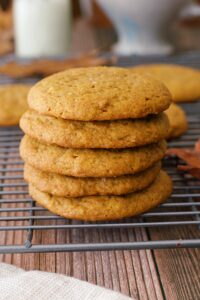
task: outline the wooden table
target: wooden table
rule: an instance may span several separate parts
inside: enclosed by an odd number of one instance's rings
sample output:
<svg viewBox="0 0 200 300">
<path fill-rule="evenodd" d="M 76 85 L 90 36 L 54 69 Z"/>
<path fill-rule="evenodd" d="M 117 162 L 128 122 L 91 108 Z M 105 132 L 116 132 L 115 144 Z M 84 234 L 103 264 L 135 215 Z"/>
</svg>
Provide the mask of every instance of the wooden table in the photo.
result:
<svg viewBox="0 0 200 300">
<path fill-rule="evenodd" d="M 143 300 L 147 299 L 152 300 L 158 299 L 181 300 L 196 300 L 200 299 L 200 249 L 176 249 L 174 250 L 162 250 L 116 251 L 73 253 L 58 253 L 12 254 L 0 255 L 0 261 L 12 264 L 30 270 L 35 269 L 65 274 L 108 288 L 118 291 L 135 298 Z M 199 237 L 199 232 L 196 227 L 191 229 L 180 227 L 174 228 L 168 228 L 164 227 L 159 229 L 151 229 L 147 230 L 138 228 L 137 230 L 133 230 L 128 239 L 131 240 L 147 240 L 147 235 L 153 239 L 172 239 L 178 235 L 182 238 L 186 238 L 189 234 L 193 237 Z M 95 47 L 96 45 L 94 34 L 86 23 L 77 22 L 75 32 L 82 32 L 82 35 L 73 35 L 73 50 L 81 49 L 86 51 Z M 55 240 L 60 243 L 66 242 L 66 234 L 62 231 L 58 231 L 56 238 L 53 231 L 37 232 L 34 238 L 37 243 L 54 242 Z M 9 244 L 14 240 L 20 242 L 23 238 L 22 233 L 16 232 L 8 232 L 0 235 L 0 241 Z M 102 242 L 109 239 L 112 232 L 108 234 L 102 233 L 101 238 Z M 85 235 L 83 239 L 87 240 L 89 236 Z M 122 233 L 118 238 L 124 238 Z M 84 41 L 87 36 L 87 42 Z"/>
</svg>

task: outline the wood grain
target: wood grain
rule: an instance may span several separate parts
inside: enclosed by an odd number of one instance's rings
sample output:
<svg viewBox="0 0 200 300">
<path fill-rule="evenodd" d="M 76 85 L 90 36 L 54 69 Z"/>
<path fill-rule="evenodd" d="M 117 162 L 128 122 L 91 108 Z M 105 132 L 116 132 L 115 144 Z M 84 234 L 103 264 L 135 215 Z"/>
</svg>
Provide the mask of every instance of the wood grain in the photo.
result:
<svg viewBox="0 0 200 300">
<path fill-rule="evenodd" d="M 180 299 L 187 300 L 200 299 L 200 249 L 193 248 L 195 249 L 177 249 L 155 250 L 154 253 L 155 262 L 157 266 L 160 277 L 161 282 L 167 299 Z M 187 239 L 188 237 L 196 239 L 200 237 L 200 232 L 197 226 L 185 227 L 175 227 L 177 228 L 172 227 L 164 228 L 150 229 L 150 237 L 153 239 L 174 239 L 178 236 L 182 239 Z"/>
<path fill-rule="evenodd" d="M 64 274 L 121 292 L 136 299 L 164 299 L 162 295 L 157 273 L 156 273 L 151 251 L 139 250 L 141 251 L 113 251 L 91 252 L 57 253 L 24 254 L 4 255 L 1 261 L 14 264 L 27 270 L 37 269 L 43 271 L 55 272 Z M 101 242 L 111 241 L 116 238 L 132 241 L 138 240 L 147 239 L 145 231 L 142 228 L 137 230 L 130 230 L 127 232 L 112 232 L 103 230 L 99 232 L 99 238 Z M 56 234 L 51 231 L 39 231 L 35 233 L 34 242 L 39 243 L 55 242 L 55 237 L 58 242 L 65 242 L 70 239 L 70 233 L 62 230 Z M 71 236 L 71 241 L 76 242 L 80 242 L 80 240 L 87 242 L 91 241 L 90 233 L 78 231 Z M 7 233 L 7 242 L 11 243 L 12 233 Z M 16 233 L 16 238 L 19 236 Z"/>
</svg>

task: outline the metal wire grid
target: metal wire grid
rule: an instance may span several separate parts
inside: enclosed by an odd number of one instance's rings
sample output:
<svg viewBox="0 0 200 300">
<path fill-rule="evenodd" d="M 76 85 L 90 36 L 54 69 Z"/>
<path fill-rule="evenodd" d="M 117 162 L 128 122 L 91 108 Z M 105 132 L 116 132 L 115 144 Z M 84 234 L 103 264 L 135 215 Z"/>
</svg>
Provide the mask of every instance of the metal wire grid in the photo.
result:
<svg viewBox="0 0 200 300">
<path fill-rule="evenodd" d="M 174 191 L 170 199 L 159 207 L 150 212 L 146 213 L 139 217 L 113 222 L 107 222 L 89 223 L 74 221 L 63 219 L 50 213 L 45 209 L 36 205 L 28 194 L 27 184 L 23 180 L 23 163 L 19 156 L 18 147 L 23 133 L 17 128 L 5 128 L 0 128 L 0 228 L 1 234 L 8 232 L 18 232 L 22 233 L 21 241 L 11 241 L 9 244 L 0 242 L 0 253 L 46 252 L 67 251 L 121 250 L 130 249 L 145 249 L 187 247 L 200 247 L 200 239 L 192 239 L 190 234 L 185 240 L 178 236 L 174 239 L 168 240 L 151 240 L 148 232 L 150 228 L 182 227 L 189 227 L 200 226 L 200 182 L 188 175 L 179 173 L 176 168 L 178 161 L 176 158 L 166 158 L 164 161 L 164 167 L 168 172 L 172 178 L 174 183 Z M 134 56 L 126 58 L 119 58 L 118 65 L 123 66 L 128 66 L 140 63 L 158 62 L 177 63 L 200 68 L 200 53 L 195 53 L 181 54 L 170 57 L 140 57 Z M 185 108 L 192 114 L 189 116 L 190 128 L 186 135 L 177 140 L 170 143 L 169 147 L 192 147 L 194 143 L 200 136 L 200 114 L 197 114 L 200 106 L 192 104 L 193 110 L 188 106 Z M 74 238 L 68 238 L 65 243 L 34 243 L 34 237 L 39 232 L 51 233 L 53 229 L 53 235 L 60 234 L 60 229 L 63 234 L 68 233 Z M 137 240 L 131 241 L 127 238 L 122 241 L 117 234 L 113 235 L 113 231 L 126 231 L 126 236 L 130 231 L 143 229 L 147 234 L 148 240 Z M 0 76 L 0 80 L 1 84 L 17 82 L 5 76 Z M 110 237 L 106 242 L 100 238 L 102 232 Z M 83 232 L 90 236 L 87 241 L 83 240 L 82 235 Z M 31 79 L 26 79 L 25 82 L 30 83 L 36 81 Z"/>
<path fill-rule="evenodd" d="M 128 230 L 142 228 L 174 226 L 200 226 L 200 182 L 189 176 L 184 174 L 178 173 L 176 168 L 177 162 L 176 158 L 165 159 L 164 166 L 173 179 L 174 185 L 174 190 L 173 194 L 169 200 L 158 208 L 139 217 L 116 222 L 108 222 L 88 223 L 66 220 L 47 212 L 44 208 L 37 206 L 27 193 L 27 185 L 23 180 L 23 163 L 19 157 L 18 148 L 19 142 L 22 136 L 22 132 L 17 128 L 2 128 L 0 132 L 0 202 L 1 206 L 0 211 L 0 231 L 23 231 L 25 235 L 23 244 L 0 245 L 0 253 L 29 252 L 73 251 L 98 250 L 159 248 L 188 247 L 200 247 L 200 239 L 191 239 L 189 235 L 187 240 L 180 240 L 178 236 L 176 240 L 155 240 L 127 242 L 115 241 L 104 243 L 99 242 L 96 232 L 100 230 Z M 32 244 L 32 238 L 36 231 L 45 230 L 55 230 L 55 234 L 60 229 L 79 232 L 84 230 L 88 231 L 95 236 L 95 242 L 84 243 L 86 242 L 58 244 Z M 190 117 L 190 128 L 187 134 L 178 140 L 170 143 L 170 146 L 177 147 L 188 147 L 193 146 L 200 134 L 200 130 L 199 126 L 200 116 L 194 115 Z"/>
<path fill-rule="evenodd" d="M 135 55 L 131 56 L 127 56 L 119 57 L 118 62 L 117 61 L 118 66 L 127 67 L 131 66 L 132 65 L 142 64 L 153 63 L 160 63 L 177 64 L 184 65 L 195 68 L 200 68 L 200 52 L 198 51 L 193 51 L 185 53 L 186 52 L 184 52 L 169 56 L 157 56 L 159 55 L 151 56 L 139 56 Z"/>
</svg>

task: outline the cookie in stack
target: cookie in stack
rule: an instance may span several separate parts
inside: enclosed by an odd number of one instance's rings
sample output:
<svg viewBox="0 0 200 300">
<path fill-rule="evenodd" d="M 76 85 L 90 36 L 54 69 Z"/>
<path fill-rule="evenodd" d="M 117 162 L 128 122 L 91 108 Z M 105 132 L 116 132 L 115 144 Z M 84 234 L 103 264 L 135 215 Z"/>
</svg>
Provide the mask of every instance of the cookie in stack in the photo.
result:
<svg viewBox="0 0 200 300">
<path fill-rule="evenodd" d="M 116 219 L 136 215 L 152 208 L 162 202 L 171 194 L 172 188 L 171 180 L 165 172 L 161 170 L 161 160 L 165 154 L 166 144 L 164 139 L 168 133 L 169 124 L 166 115 L 162 112 L 169 107 L 171 100 L 170 94 L 163 84 L 147 75 L 133 74 L 127 70 L 115 67 L 96 67 L 90 68 L 71 69 L 48 77 L 39 82 L 31 89 L 28 99 L 30 109 L 23 116 L 20 123 L 21 128 L 26 134 L 21 143 L 20 150 L 21 156 L 25 162 L 25 168 L 24 175 L 29 184 L 29 192 L 37 202 L 51 211 L 64 217 L 91 221 Z"/>
</svg>

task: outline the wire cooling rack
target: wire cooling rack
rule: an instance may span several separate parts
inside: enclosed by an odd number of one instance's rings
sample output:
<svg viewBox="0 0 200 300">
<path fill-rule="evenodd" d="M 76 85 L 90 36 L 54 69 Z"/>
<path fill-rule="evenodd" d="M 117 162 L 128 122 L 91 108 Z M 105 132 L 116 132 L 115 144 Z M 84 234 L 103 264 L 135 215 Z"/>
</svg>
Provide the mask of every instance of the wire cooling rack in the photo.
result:
<svg viewBox="0 0 200 300">
<path fill-rule="evenodd" d="M 177 164 L 181 162 L 175 157 L 164 159 L 163 166 L 172 178 L 174 185 L 174 191 L 169 200 L 155 209 L 138 217 L 112 222 L 99 222 L 95 223 L 89 222 L 71 221 L 52 214 L 45 209 L 37 205 L 31 198 L 28 193 L 27 185 L 23 179 L 23 163 L 19 156 L 18 147 L 23 134 L 19 128 L 11 128 L 1 127 L 0 132 L 0 241 L 0 253 L 46 252 L 67 251 L 123 250 L 128 249 L 151 249 L 185 247 L 200 247 L 200 234 L 198 239 L 193 237 L 192 231 L 200 227 L 200 181 L 187 174 L 177 171 Z M 198 104 L 186 105 L 188 111 L 189 129 L 186 135 L 169 143 L 169 147 L 193 147 L 195 142 L 200 136 L 200 113 Z M 177 231 L 176 235 L 168 238 L 155 238 L 149 233 L 151 229 L 161 231 L 173 228 L 179 228 L 188 234 L 183 238 Z M 185 59 L 184 63 L 192 66 L 197 59 L 193 54 L 192 61 L 190 56 Z M 133 61 L 124 60 L 124 65 L 129 65 L 134 63 L 142 62 L 137 60 Z M 176 61 L 181 63 L 184 58 L 180 58 Z M 170 59 L 166 62 L 176 62 Z M 142 233 L 138 239 L 138 232 Z"/>
</svg>

